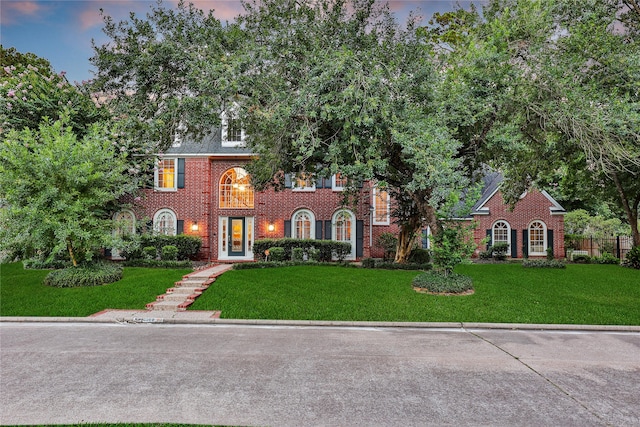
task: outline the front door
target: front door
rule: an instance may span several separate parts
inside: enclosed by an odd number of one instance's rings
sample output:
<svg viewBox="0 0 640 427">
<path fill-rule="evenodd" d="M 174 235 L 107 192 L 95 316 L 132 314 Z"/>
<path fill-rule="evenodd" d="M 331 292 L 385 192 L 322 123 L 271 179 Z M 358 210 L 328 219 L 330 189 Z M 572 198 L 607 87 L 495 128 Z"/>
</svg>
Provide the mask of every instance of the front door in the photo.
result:
<svg viewBox="0 0 640 427">
<path fill-rule="evenodd" d="M 246 245 L 245 238 L 245 217 L 230 217 L 228 220 L 229 237 L 228 248 L 228 252 L 229 256 L 245 256 L 245 249 Z"/>
</svg>

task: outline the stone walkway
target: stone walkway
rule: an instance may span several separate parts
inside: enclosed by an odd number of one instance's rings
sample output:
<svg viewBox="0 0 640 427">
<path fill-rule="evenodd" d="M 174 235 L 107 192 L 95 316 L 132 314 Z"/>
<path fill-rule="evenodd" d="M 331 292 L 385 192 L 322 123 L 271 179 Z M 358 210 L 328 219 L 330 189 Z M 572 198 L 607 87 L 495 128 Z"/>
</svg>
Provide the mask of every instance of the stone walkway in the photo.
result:
<svg viewBox="0 0 640 427">
<path fill-rule="evenodd" d="M 194 320 L 217 318 L 221 315 L 219 311 L 187 311 L 187 307 L 193 303 L 220 275 L 233 268 L 231 264 L 222 264 L 196 271 L 185 276 L 172 287 L 167 289 L 166 293 L 158 296 L 156 301 L 146 304 L 146 310 L 127 310 L 107 309 L 90 316 L 95 319 L 109 321 L 118 321 L 126 323 L 162 323 L 166 320 L 171 319 Z"/>
</svg>

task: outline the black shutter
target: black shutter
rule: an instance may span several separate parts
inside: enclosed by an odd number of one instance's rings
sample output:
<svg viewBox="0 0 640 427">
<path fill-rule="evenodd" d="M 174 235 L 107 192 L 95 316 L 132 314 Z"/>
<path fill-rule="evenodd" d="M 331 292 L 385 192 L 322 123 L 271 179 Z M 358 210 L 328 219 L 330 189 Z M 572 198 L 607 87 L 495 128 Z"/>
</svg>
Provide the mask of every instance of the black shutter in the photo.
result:
<svg viewBox="0 0 640 427">
<path fill-rule="evenodd" d="M 177 183 L 177 187 L 180 188 L 185 188 L 185 159 L 183 158 L 178 158 L 177 160 L 178 164 Z"/>
<path fill-rule="evenodd" d="M 284 223 L 284 237 L 286 238 L 290 238 L 291 236 L 291 220 L 285 220 Z"/>
<path fill-rule="evenodd" d="M 285 174 L 285 188 L 292 188 L 292 178 L 291 174 Z"/>
<path fill-rule="evenodd" d="M 512 229 L 511 232 L 511 257 L 513 258 L 517 258 L 517 230 Z"/>
<path fill-rule="evenodd" d="M 526 230 L 522 230 L 522 247 L 523 257 L 528 257 L 528 230 L 524 229 Z"/>
<path fill-rule="evenodd" d="M 322 221 L 316 221 L 315 224 L 315 238 L 318 240 L 322 240 L 323 237 L 322 232 Z"/>
<path fill-rule="evenodd" d="M 316 182 L 316 189 L 320 189 L 324 188 L 324 182 L 325 182 L 324 178 L 320 177 L 317 177 Z"/>
<path fill-rule="evenodd" d="M 179 235 L 184 233 L 184 220 L 177 220 L 177 227 L 176 234 L 178 234 Z"/>
<path fill-rule="evenodd" d="M 490 229 L 486 229 L 486 235 L 488 239 L 487 240 L 487 249 L 486 247 L 487 251 L 491 245 L 492 247 L 492 230 Z"/>
<path fill-rule="evenodd" d="M 554 235 L 553 230 L 547 230 L 547 248 L 551 248 L 551 249 L 553 252 L 554 245 Z M 552 252 L 554 255 L 555 257 L 555 254 L 556 253 Z"/>
<path fill-rule="evenodd" d="M 356 220 L 356 257 L 362 257 L 363 255 L 363 243 L 364 225 L 364 221 L 360 220 Z"/>
<path fill-rule="evenodd" d="M 148 220 L 145 224 L 146 230 L 143 231 L 143 235 L 145 232 L 150 233 L 153 231 L 153 222 L 152 220 Z"/>
<path fill-rule="evenodd" d="M 332 227 L 332 223 L 330 220 L 326 220 L 325 222 L 324 220 L 324 229 L 325 227 L 324 234 L 324 239 L 327 240 L 331 240 L 332 236 L 331 235 Z"/>
<path fill-rule="evenodd" d="M 423 249 L 427 249 L 428 247 L 428 233 L 427 235 L 428 229 L 426 228 L 422 230 L 422 247 Z"/>
<path fill-rule="evenodd" d="M 110 248 L 105 248 L 104 251 L 104 256 L 107 257 L 111 257 L 112 255 L 112 249 Z"/>
</svg>

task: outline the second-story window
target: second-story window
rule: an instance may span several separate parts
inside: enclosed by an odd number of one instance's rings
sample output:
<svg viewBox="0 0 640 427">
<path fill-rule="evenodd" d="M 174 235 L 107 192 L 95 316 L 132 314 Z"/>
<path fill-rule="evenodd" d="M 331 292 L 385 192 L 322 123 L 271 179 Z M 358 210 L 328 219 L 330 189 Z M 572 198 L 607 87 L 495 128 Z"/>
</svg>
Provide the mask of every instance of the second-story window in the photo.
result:
<svg viewBox="0 0 640 427">
<path fill-rule="evenodd" d="M 385 189 L 374 187 L 373 192 L 373 224 L 378 225 L 390 225 L 390 197 L 388 191 Z"/>
<path fill-rule="evenodd" d="M 155 189 L 161 191 L 172 191 L 177 189 L 177 159 L 173 158 L 171 159 L 160 159 L 155 170 Z"/>
<path fill-rule="evenodd" d="M 294 176 L 293 185 L 293 191 L 315 191 L 316 187 L 316 183 L 315 178 L 313 174 L 301 172 L 302 173 L 298 173 Z"/>
</svg>

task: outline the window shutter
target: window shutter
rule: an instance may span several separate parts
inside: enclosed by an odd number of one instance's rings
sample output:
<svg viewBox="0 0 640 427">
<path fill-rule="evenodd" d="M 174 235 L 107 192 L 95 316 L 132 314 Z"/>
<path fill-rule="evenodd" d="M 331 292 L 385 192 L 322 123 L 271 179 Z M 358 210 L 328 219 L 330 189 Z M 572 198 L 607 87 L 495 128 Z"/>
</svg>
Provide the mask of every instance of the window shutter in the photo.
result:
<svg viewBox="0 0 640 427">
<path fill-rule="evenodd" d="M 285 188 L 292 188 L 292 178 L 291 174 L 285 174 Z"/>
<path fill-rule="evenodd" d="M 318 240 L 322 240 L 323 237 L 322 232 L 322 221 L 316 221 L 315 224 L 315 238 Z"/>
<path fill-rule="evenodd" d="M 107 257 L 111 257 L 112 255 L 112 249 L 110 248 L 105 248 L 104 251 L 104 256 Z"/>
<path fill-rule="evenodd" d="M 423 249 L 427 249 L 428 247 L 428 243 L 427 230 L 426 228 L 422 230 L 422 247 Z"/>
<path fill-rule="evenodd" d="M 517 230 L 512 229 L 511 232 L 511 257 L 513 258 L 517 258 Z"/>
<path fill-rule="evenodd" d="M 178 165 L 177 182 L 177 187 L 180 188 L 184 188 L 185 186 L 185 159 L 183 158 L 178 158 L 177 161 Z"/>
<path fill-rule="evenodd" d="M 146 231 L 148 233 L 152 232 L 154 228 L 153 226 L 153 222 L 152 220 L 149 220 L 145 223 L 145 227 L 146 229 L 142 231 L 143 235 Z"/>
<path fill-rule="evenodd" d="M 324 178 L 320 177 L 317 177 L 316 182 L 316 189 L 320 189 L 324 188 L 324 184 L 325 182 Z"/>
<path fill-rule="evenodd" d="M 330 220 L 325 220 L 324 223 L 324 229 L 325 227 L 324 234 L 324 239 L 327 240 L 331 240 L 332 238 L 331 234 L 332 228 L 332 221 Z"/>
<path fill-rule="evenodd" d="M 554 235 L 553 230 L 548 229 L 547 232 L 547 248 L 552 248 L 551 250 L 553 251 L 554 245 Z M 555 257 L 555 254 L 556 253 L 552 252 L 554 255 Z"/>
<path fill-rule="evenodd" d="M 522 237 L 523 235 L 522 242 L 522 247 L 523 257 L 528 257 L 528 231 L 529 230 L 526 229 L 522 230 Z"/>
<path fill-rule="evenodd" d="M 176 234 L 179 235 L 184 233 L 184 220 L 177 220 L 177 227 Z"/>
<path fill-rule="evenodd" d="M 285 220 L 284 223 L 284 237 L 287 238 L 288 238 L 292 237 L 291 230 L 291 220 Z"/>
<path fill-rule="evenodd" d="M 487 251 L 491 245 L 492 247 L 492 230 L 490 229 L 486 229 L 486 235 L 488 239 L 487 242 L 487 249 L 486 247 Z"/>
<path fill-rule="evenodd" d="M 360 220 L 356 220 L 356 257 L 362 257 L 363 255 L 363 243 L 364 225 L 364 221 Z"/>
</svg>

